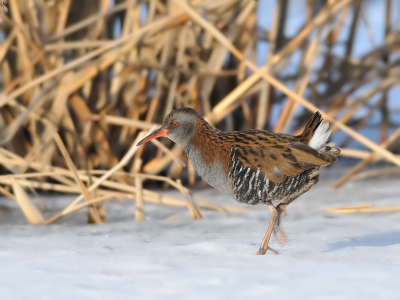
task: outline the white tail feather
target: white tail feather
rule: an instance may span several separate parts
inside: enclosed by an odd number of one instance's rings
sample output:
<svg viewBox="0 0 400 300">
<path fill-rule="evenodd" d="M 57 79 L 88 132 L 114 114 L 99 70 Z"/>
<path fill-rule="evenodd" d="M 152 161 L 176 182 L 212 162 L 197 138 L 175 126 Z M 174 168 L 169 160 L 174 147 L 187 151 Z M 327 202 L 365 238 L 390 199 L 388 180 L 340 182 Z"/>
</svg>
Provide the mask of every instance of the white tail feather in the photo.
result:
<svg viewBox="0 0 400 300">
<path fill-rule="evenodd" d="M 317 150 L 318 150 L 323 146 L 324 146 L 327 141 L 328 140 L 331 133 L 331 130 L 327 131 L 329 127 L 329 122 L 325 122 L 323 121 L 318 127 L 315 132 L 308 144 L 311 147 Z"/>
</svg>

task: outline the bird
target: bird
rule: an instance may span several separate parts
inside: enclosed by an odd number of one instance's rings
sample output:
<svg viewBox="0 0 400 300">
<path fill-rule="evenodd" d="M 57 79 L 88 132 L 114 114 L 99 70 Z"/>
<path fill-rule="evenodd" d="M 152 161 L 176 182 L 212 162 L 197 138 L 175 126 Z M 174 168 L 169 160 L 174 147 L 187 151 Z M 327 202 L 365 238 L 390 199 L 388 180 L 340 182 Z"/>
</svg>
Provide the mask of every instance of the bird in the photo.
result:
<svg viewBox="0 0 400 300">
<path fill-rule="evenodd" d="M 280 225 L 281 213 L 286 214 L 286 207 L 318 182 L 321 168 L 329 165 L 337 161 L 340 151 L 333 143 L 327 143 L 330 135 L 329 122 L 322 120 L 320 112 L 315 112 L 306 125 L 302 133 L 296 136 L 263 130 L 252 129 L 243 131 L 224 132 L 210 125 L 201 115 L 191 108 L 185 107 L 171 111 L 166 117 L 161 127 L 141 140 L 136 146 L 142 145 L 155 138 L 166 137 L 183 147 L 185 155 L 189 158 L 197 173 L 210 185 L 218 190 L 226 193 L 238 202 L 251 205 L 266 204 L 272 213 L 269 225 L 256 255 L 263 255 L 269 250 L 276 254 L 280 254 L 268 245 L 273 231 L 280 233 L 285 237 Z"/>
</svg>

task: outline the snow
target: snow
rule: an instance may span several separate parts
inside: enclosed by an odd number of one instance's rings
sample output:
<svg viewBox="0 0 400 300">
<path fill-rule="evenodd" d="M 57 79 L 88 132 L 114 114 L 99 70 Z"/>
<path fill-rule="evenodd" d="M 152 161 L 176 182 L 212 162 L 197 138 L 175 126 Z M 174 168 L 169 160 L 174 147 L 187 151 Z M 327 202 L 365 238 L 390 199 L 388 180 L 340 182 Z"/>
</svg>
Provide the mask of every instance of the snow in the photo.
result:
<svg viewBox="0 0 400 300">
<path fill-rule="evenodd" d="M 146 222 L 133 221 L 134 203 L 128 200 L 123 205 L 114 200 L 106 206 L 109 222 L 101 225 L 86 225 L 86 212 L 71 215 L 50 226 L 37 226 L 29 225 L 12 199 L 0 198 L 0 237 L 0 299 L 161 299 L 204 299 L 237 299 L 257 296 L 269 299 L 398 299 L 400 262 L 400 232 L 399 213 L 357 214 L 340 215 L 322 211 L 323 208 L 372 203 L 378 206 L 397 206 L 400 194 L 399 177 L 394 177 L 346 183 L 343 188 L 334 191 L 329 187 L 347 170 L 338 165 L 323 172 L 320 183 L 288 207 L 288 218 L 283 220 L 283 227 L 291 242 L 282 248 L 273 237 L 270 245 L 279 251 L 280 256 L 269 252 L 264 256 L 255 256 L 269 221 L 269 209 L 265 206 L 248 207 L 235 202 L 212 188 L 196 190 L 204 197 L 214 203 L 252 208 L 248 211 L 232 212 L 228 218 L 216 211 L 205 211 L 205 220 L 192 220 L 187 209 L 145 204 Z M 53 215 L 71 200 L 70 196 L 49 195 L 41 197 L 51 209 L 47 216 Z M 178 213 L 178 218 L 167 221 L 163 220 Z M 162 191 L 163 193 L 178 196 L 175 191 Z"/>
</svg>

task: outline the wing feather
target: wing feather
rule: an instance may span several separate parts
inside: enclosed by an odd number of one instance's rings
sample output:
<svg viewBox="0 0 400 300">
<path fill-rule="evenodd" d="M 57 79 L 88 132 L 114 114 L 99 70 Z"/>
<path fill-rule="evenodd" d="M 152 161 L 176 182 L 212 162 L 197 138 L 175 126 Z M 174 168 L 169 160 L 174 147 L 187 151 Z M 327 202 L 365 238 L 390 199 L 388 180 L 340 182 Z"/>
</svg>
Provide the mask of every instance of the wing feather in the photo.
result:
<svg viewBox="0 0 400 300">
<path fill-rule="evenodd" d="M 285 180 L 286 176 L 294 177 L 307 170 L 318 167 L 326 166 L 332 163 L 332 157 L 316 150 L 309 146 L 302 143 L 298 140 L 294 140 L 293 138 L 287 139 L 285 135 L 275 134 L 279 137 L 272 142 L 271 140 L 265 141 L 259 141 L 253 146 L 237 144 L 232 146 L 236 149 L 234 158 L 240 166 L 244 166 L 255 171 L 259 170 L 261 174 L 263 174 L 270 180 L 275 183 L 281 183 Z"/>
</svg>

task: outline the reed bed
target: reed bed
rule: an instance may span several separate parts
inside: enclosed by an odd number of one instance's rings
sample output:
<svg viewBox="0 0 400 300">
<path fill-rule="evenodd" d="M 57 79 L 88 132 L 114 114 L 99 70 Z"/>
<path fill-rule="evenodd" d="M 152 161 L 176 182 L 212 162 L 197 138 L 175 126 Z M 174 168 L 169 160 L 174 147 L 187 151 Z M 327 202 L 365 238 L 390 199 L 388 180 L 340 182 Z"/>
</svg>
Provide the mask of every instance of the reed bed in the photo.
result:
<svg viewBox="0 0 400 300">
<path fill-rule="evenodd" d="M 186 207 L 193 218 L 203 218 L 202 209 L 211 209 L 226 213 L 234 208 L 214 205 L 197 196 L 182 184 L 194 185 L 199 179 L 180 147 L 164 139 L 136 149 L 135 144 L 144 133 L 154 130 L 172 109 L 188 106 L 202 113 L 209 122 L 223 130 L 239 130 L 258 128 L 298 134 L 312 111 L 321 110 L 323 117 L 331 122 L 333 131 L 342 130 L 349 137 L 340 145 L 343 155 L 362 160 L 334 186 L 338 187 L 369 164 L 384 161 L 394 165 L 390 170 L 391 174 L 398 172 L 400 165 L 399 147 L 400 125 L 394 122 L 388 102 L 388 93 L 398 82 L 400 71 L 397 57 L 400 41 L 398 22 L 391 17 L 392 0 L 383 1 L 385 26 L 381 43 L 376 43 L 362 58 L 353 54 L 356 32 L 370 26 L 363 12 L 369 1 L 358 0 L 308 0 L 301 13 L 306 17 L 297 32 L 289 36 L 285 35 L 290 24 L 288 17 L 292 3 L 286 0 L 271 2 L 272 22 L 268 30 L 258 27 L 257 19 L 263 17 L 258 1 L 240 0 L 224 0 L 72 1 L 14 0 L 3 4 L 0 29 L 0 62 L 1 74 L 0 119 L 2 129 L 0 133 L 1 193 L 19 203 L 29 221 L 34 224 L 49 224 L 63 216 L 87 207 L 89 222 L 96 223 L 107 221 L 102 203 L 113 198 L 127 198 L 136 201 L 135 220 L 144 220 L 145 202 Z M 58 214 L 47 220 L 31 202 L 25 190 L 52 191 L 79 195 L 71 204 Z M 380 112 L 383 121 L 379 124 L 379 144 L 358 133 L 376 112 Z M 160 182 L 181 191 L 182 199 L 165 196 L 145 188 L 148 180 Z M 258 46 L 262 43 L 268 44 L 264 65 L 257 66 Z M 347 146 L 352 139 L 363 145 L 365 150 L 351 149 Z"/>
</svg>

